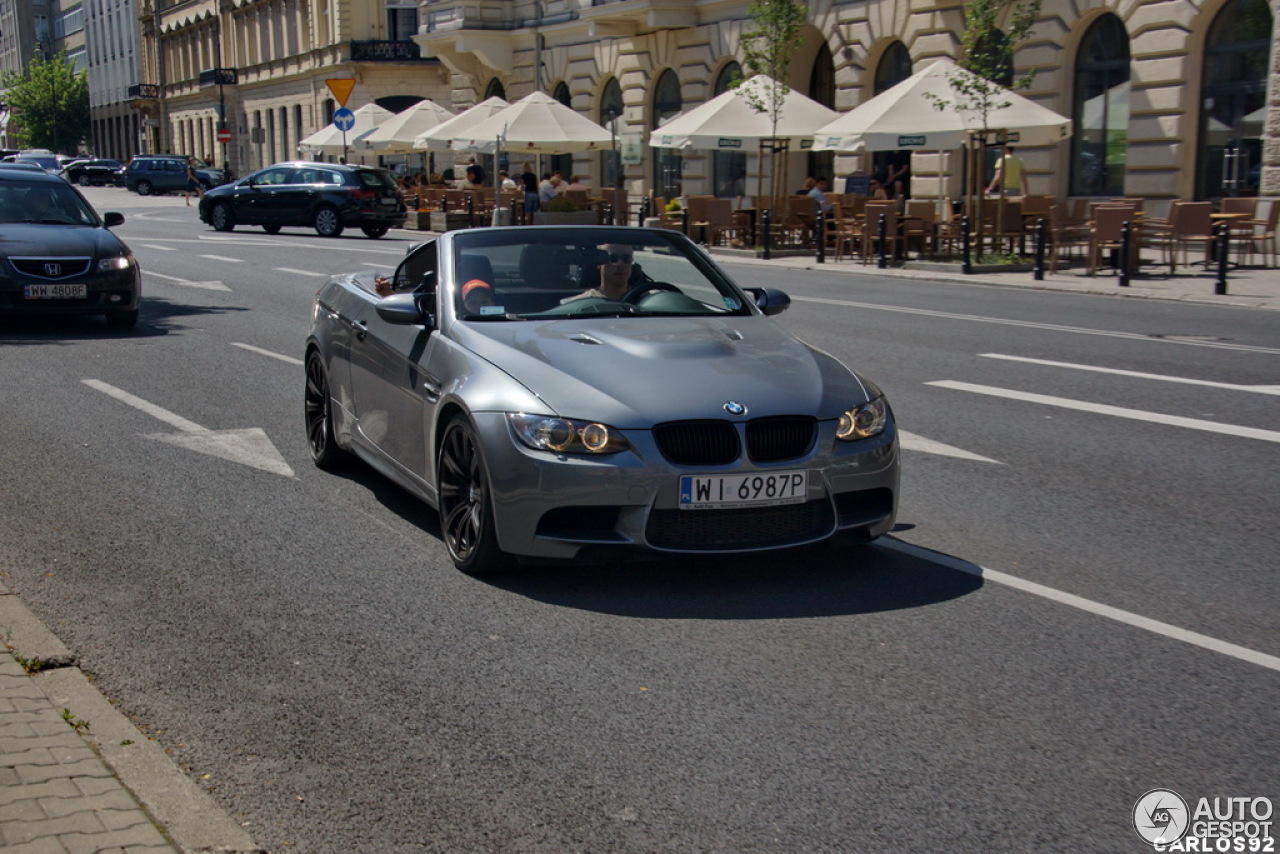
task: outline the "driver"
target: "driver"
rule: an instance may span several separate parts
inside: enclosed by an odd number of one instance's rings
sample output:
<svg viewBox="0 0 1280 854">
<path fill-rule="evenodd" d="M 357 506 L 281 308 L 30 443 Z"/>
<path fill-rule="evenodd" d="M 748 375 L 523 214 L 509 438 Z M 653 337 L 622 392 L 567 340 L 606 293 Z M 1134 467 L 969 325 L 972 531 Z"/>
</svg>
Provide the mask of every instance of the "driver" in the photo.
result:
<svg viewBox="0 0 1280 854">
<path fill-rule="evenodd" d="M 651 281 L 634 262 L 634 247 L 626 244 L 609 243 L 599 247 L 605 255 L 599 267 L 588 268 L 585 272 L 583 284 L 589 284 L 591 274 L 598 275 L 598 284 L 580 294 L 567 298 L 563 302 L 587 298 L 598 298 L 614 300 L 620 300 L 635 286 Z"/>
</svg>

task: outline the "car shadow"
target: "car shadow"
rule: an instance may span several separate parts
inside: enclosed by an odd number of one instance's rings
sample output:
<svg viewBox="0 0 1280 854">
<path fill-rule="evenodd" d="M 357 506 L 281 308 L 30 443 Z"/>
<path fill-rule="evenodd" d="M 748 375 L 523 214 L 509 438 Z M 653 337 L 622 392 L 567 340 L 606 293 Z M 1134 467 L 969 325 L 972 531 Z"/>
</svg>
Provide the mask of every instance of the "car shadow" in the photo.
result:
<svg viewBox="0 0 1280 854">
<path fill-rule="evenodd" d="M 893 539 L 887 537 L 873 544 L 820 550 L 806 549 L 750 556 L 685 558 L 588 566 L 531 566 L 488 581 L 495 586 L 543 603 L 620 616 L 660 619 L 760 620 L 805 618 L 872 613 L 922 607 L 960 598 L 983 587 L 979 569 L 957 572 L 955 557 L 940 562 L 892 548 Z"/>
<path fill-rule="evenodd" d="M 755 620 L 863 614 L 923 607 L 963 597 L 983 587 L 980 567 L 958 558 L 939 554 L 936 559 L 917 547 L 903 547 L 890 535 L 872 544 L 846 547 L 804 548 L 781 552 L 730 556 L 661 558 L 584 564 L 538 563 L 519 566 L 504 574 L 480 577 L 478 581 L 523 597 L 555 606 L 637 618 Z M 365 487 L 385 508 L 437 540 L 443 539 L 436 515 L 428 506 L 363 463 L 353 459 L 333 474 Z M 895 532 L 915 530 L 913 523 L 898 523 Z"/>
<path fill-rule="evenodd" d="M 199 306 L 148 296 L 143 299 L 136 328 L 128 329 L 112 329 L 102 316 L 86 315 L 44 315 L 0 316 L 0 345 L 46 345 L 50 343 L 82 340 L 121 339 L 137 339 L 168 335 L 185 327 L 184 319 L 202 316 L 248 311 L 244 306 Z"/>
</svg>

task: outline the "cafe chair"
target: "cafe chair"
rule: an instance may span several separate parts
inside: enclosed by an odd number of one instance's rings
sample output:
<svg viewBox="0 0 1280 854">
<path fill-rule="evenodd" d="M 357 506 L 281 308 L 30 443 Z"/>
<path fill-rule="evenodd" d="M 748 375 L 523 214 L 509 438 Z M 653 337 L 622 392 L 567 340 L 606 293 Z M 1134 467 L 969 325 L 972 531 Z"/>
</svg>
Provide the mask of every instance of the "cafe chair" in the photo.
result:
<svg viewBox="0 0 1280 854">
<path fill-rule="evenodd" d="M 1086 263 L 1088 275 L 1095 276 L 1101 259 L 1105 254 L 1115 258 L 1114 268 L 1119 272 L 1121 264 L 1131 271 L 1136 270 L 1141 241 L 1136 209 L 1133 205 L 1112 204 L 1095 206 L 1093 219 L 1090 229 Z M 1127 222 L 1130 228 L 1129 255 L 1127 259 L 1120 257 L 1123 246 L 1123 229 Z"/>
</svg>

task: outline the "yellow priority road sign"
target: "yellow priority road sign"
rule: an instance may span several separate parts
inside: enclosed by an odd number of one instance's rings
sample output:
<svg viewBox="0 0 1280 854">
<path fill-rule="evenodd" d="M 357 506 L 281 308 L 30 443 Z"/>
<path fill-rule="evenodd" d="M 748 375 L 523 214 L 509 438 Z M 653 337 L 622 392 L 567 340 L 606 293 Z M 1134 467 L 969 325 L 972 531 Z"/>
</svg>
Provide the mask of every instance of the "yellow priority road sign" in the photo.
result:
<svg viewBox="0 0 1280 854">
<path fill-rule="evenodd" d="M 340 107 L 345 107 L 356 82 L 354 78 L 336 78 L 326 80 L 326 84 L 338 102 Z"/>
</svg>

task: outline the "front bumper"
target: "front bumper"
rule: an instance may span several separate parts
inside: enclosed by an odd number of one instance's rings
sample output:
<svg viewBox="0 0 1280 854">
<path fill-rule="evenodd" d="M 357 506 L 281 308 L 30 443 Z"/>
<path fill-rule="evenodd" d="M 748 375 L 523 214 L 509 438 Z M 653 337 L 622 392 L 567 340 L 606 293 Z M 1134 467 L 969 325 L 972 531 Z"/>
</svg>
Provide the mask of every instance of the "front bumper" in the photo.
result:
<svg viewBox="0 0 1280 854">
<path fill-rule="evenodd" d="M 132 269 L 116 271 L 108 274 L 96 273 L 93 277 L 76 280 L 87 285 L 87 296 L 82 299 L 28 299 L 23 296 L 24 284 L 48 284 L 48 282 L 31 282 L 9 277 L 0 277 L 0 312 L 18 314 L 102 314 L 112 312 L 124 312 L 138 309 L 140 301 L 140 273 L 135 265 Z"/>
<path fill-rule="evenodd" d="M 486 452 L 497 533 L 502 550 L 521 556 L 565 560 L 624 555 L 628 552 L 707 555 L 765 551 L 819 542 L 844 534 L 865 540 L 888 532 L 894 523 L 899 482 L 899 449 L 893 420 L 881 435 L 855 443 L 836 442 L 834 421 L 821 423 L 814 451 L 803 457 L 765 465 L 754 464 L 745 458 L 727 466 L 685 467 L 666 462 L 648 431 L 624 431 L 634 450 L 602 457 L 559 455 L 529 449 L 513 436 L 503 413 L 473 414 Z M 808 494 L 803 504 L 734 509 L 684 510 L 678 508 L 679 479 L 682 475 L 793 471 L 799 468 L 809 471 Z"/>
</svg>

